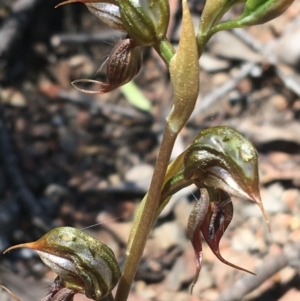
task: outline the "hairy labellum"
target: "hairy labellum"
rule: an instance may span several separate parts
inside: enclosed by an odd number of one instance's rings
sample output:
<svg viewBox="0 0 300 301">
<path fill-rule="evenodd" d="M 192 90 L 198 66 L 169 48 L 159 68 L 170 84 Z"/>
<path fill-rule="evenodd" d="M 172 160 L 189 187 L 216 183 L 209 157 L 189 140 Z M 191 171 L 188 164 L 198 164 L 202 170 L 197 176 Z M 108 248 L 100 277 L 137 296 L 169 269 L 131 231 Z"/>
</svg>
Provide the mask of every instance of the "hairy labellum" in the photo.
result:
<svg viewBox="0 0 300 301">
<path fill-rule="evenodd" d="M 217 189 L 207 188 L 210 204 L 206 215 L 201 227 L 201 231 L 208 245 L 211 249 L 217 258 L 222 262 L 234 268 L 253 274 L 252 272 L 245 269 L 241 267 L 235 265 L 225 260 L 221 255 L 219 249 L 219 244 L 222 237 L 229 225 L 232 219 L 233 215 L 233 205 L 229 194 L 221 190 Z"/>
<path fill-rule="evenodd" d="M 58 288 L 60 289 L 54 290 L 53 291 L 52 286 L 50 292 L 47 296 L 40 300 L 41 301 L 73 301 L 73 299 L 76 293 L 76 291 L 63 287 Z M 56 281 L 58 277 L 54 280 Z"/>
<path fill-rule="evenodd" d="M 56 293 L 50 301 L 73 301 L 74 296 L 76 293 L 76 292 L 70 289 L 66 288 L 62 288 L 61 290 Z"/>
<path fill-rule="evenodd" d="M 52 301 L 53 297 L 62 289 L 64 288 L 64 286 L 63 282 L 60 277 L 56 277 L 53 283 L 51 284 L 49 292 L 41 301 Z"/>
<path fill-rule="evenodd" d="M 234 265 L 223 258 L 220 253 L 219 246 L 220 241 L 231 221 L 233 216 L 233 205 L 230 196 L 222 190 L 207 187 L 200 189 L 201 194 L 200 198 L 196 203 L 189 217 L 188 224 L 188 235 L 194 249 L 196 260 L 196 271 L 191 288 L 191 292 L 198 279 L 202 264 L 203 256 L 201 232 L 205 240 L 208 245 L 217 258 L 222 262 L 234 268 L 253 274 L 253 273 L 241 267 Z"/>
</svg>

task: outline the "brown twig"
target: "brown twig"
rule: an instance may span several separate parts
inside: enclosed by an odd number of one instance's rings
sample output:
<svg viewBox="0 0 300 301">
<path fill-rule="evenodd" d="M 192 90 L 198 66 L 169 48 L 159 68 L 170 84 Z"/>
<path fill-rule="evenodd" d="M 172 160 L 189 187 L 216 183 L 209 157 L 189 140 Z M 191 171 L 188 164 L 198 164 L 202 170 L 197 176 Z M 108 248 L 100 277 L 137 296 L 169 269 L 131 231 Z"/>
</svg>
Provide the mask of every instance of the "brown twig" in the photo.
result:
<svg viewBox="0 0 300 301">
<path fill-rule="evenodd" d="M 235 35 L 243 42 L 254 50 L 262 55 L 265 61 L 274 66 L 276 71 L 277 76 L 280 78 L 285 86 L 297 95 L 300 96 L 300 77 L 293 71 L 291 67 L 288 66 L 284 63 L 279 60 L 281 59 L 277 57 L 274 50 L 276 42 L 272 41 L 272 45 L 270 44 L 263 44 L 258 41 L 244 29 L 235 29 L 231 31 Z M 299 18 L 297 18 L 286 27 L 290 29 L 299 24 Z M 288 34 L 290 30 L 284 30 L 284 34 Z"/>
<path fill-rule="evenodd" d="M 190 120 L 192 120 L 197 116 L 202 113 L 210 107 L 216 102 L 223 96 L 227 94 L 236 87 L 239 83 L 241 81 L 250 74 L 253 69 L 255 68 L 256 64 L 256 63 L 251 62 L 243 65 L 237 75 L 235 76 L 230 80 L 219 87 L 215 88 L 212 92 L 208 94 L 203 97 L 202 98 L 201 102 L 197 102 L 197 104 L 191 116 Z"/>
<path fill-rule="evenodd" d="M 291 243 L 285 246 L 282 253 L 276 256 L 271 256 L 265 260 L 265 263 L 258 268 L 256 272 L 257 276 L 250 275 L 246 275 L 238 280 L 234 285 L 226 290 L 220 295 L 216 301 L 240 301 L 249 293 L 260 286 L 264 282 L 272 276 L 288 265 L 293 266 L 299 266 L 300 258 L 300 243 L 299 242 L 295 243 Z"/>
<path fill-rule="evenodd" d="M 80 94 L 76 92 L 72 92 L 64 90 L 59 90 L 57 96 L 58 97 L 65 100 L 79 105 L 83 105 L 88 107 L 93 111 L 101 111 L 105 110 L 111 113 L 115 113 L 126 117 L 138 119 L 144 121 L 149 121 L 153 118 L 149 114 L 140 111 L 130 106 L 127 107 L 119 105 L 100 102 L 97 101 L 96 97 L 84 94 Z"/>
</svg>

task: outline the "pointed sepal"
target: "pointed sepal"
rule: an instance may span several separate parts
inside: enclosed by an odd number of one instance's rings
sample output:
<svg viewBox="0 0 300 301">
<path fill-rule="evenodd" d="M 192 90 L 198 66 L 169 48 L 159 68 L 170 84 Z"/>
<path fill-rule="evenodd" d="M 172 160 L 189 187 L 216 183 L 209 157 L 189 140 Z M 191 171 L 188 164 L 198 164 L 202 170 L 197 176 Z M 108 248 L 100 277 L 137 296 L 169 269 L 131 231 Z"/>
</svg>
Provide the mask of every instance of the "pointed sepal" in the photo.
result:
<svg viewBox="0 0 300 301">
<path fill-rule="evenodd" d="M 37 251 L 43 262 L 58 274 L 63 283 L 64 287 L 69 289 L 77 293 L 84 293 L 87 297 L 97 301 L 109 295 L 119 279 L 120 275 L 119 267 L 113 252 L 110 248 L 81 230 L 69 227 L 60 227 L 52 230 L 35 242 L 21 244 L 11 247 L 5 251 L 5 253 L 17 248 L 29 248 Z M 71 298 L 69 294 L 66 294 L 67 298 Z"/>
</svg>

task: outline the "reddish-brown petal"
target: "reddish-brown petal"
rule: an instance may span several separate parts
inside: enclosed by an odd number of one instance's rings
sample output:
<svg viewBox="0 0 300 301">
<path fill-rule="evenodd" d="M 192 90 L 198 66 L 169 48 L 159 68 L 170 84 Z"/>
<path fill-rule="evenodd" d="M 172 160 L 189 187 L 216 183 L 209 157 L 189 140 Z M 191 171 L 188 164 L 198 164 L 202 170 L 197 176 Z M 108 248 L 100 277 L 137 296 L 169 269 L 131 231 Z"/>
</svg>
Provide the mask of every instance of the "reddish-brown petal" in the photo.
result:
<svg viewBox="0 0 300 301">
<path fill-rule="evenodd" d="M 195 254 L 196 258 L 196 271 L 191 288 L 191 293 L 196 282 L 197 282 L 202 265 L 202 261 L 203 255 L 202 249 L 201 234 L 200 229 L 207 213 L 209 205 L 209 196 L 206 189 L 200 189 L 201 195 L 200 199 L 196 203 L 189 217 L 188 224 L 188 235 L 194 249 Z"/>
<path fill-rule="evenodd" d="M 217 258 L 222 262 L 232 267 L 255 275 L 254 273 L 243 268 L 235 265 L 229 262 L 222 257 L 220 253 L 219 244 L 222 237 L 230 223 L 232 219 L 233 213 L 233 205 L 230 196 L 226 192 L 217 189 L 215 190 L 210 189 L 210 202 L 208 210 L 204 221 L 201 226 L 201 230 L 204 237 L 208 245 Z"/>
</svg>

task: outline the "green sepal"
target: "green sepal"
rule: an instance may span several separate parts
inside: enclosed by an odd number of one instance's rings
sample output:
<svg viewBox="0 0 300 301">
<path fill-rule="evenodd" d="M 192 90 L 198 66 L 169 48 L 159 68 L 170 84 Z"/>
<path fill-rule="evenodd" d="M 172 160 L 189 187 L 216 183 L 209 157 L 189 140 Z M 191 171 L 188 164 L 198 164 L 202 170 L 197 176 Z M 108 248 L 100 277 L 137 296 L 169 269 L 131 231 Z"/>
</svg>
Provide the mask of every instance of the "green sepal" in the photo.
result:
<svg viewBox="0 0 300 301">
<path fill-rule="evenodd" d="M 150 45 L 154 45 L 164 38 L 166 34 L 169 22 L 170 14 L 169 8 L 169 4 L 167 0 L 150 0 L 146 1 L 140 0 L 119 0 L 119 5 L 121 18 L 127 32 L 131 38 L 135 40 L 136 43 L 142 46 Z"/>
</svg>

